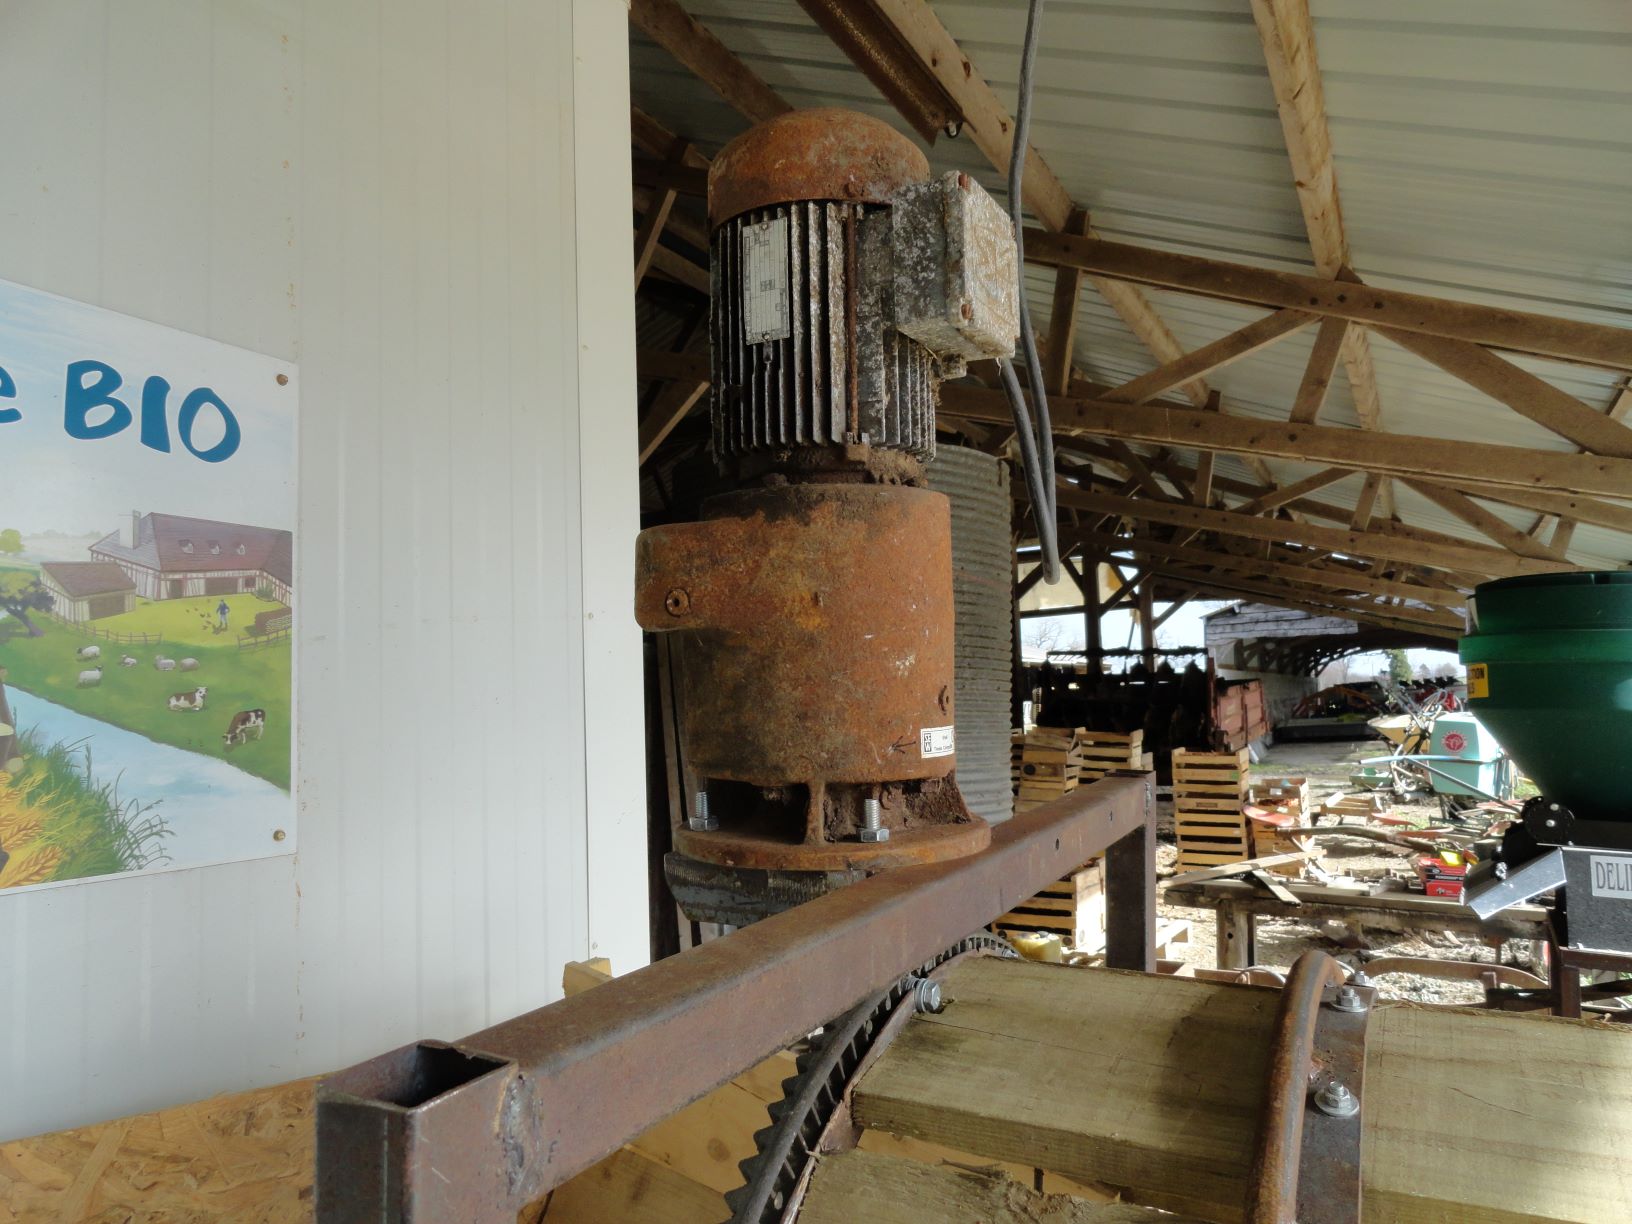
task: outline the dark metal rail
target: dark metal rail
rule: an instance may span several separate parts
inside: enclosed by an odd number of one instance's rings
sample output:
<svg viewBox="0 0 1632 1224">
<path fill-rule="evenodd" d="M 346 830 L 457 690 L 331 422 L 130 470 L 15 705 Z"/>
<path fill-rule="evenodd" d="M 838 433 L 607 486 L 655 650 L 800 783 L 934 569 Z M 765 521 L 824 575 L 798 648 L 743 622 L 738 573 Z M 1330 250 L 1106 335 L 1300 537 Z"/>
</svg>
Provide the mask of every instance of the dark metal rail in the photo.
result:
<svg viewBox="0 0 1632 1224">
<path fill-rule="evenodd" d="M 316 1197 L 319 1224 L 343 1222 L 514 1221 L 517 1211 L 659 1121 L 845 1011 L 1097 855 L 1106 854 L 1108 963 L 1113 967 L 1154 970 L 1154 809 L 1151 778 L 1142 774 L 1106 778 L 995 828 L 989 849 L 965 859 L 886 871 L 682 954 L 450 1044 L 423 1040 L 326 1078 L 317 1091 Z"/>
</svg>

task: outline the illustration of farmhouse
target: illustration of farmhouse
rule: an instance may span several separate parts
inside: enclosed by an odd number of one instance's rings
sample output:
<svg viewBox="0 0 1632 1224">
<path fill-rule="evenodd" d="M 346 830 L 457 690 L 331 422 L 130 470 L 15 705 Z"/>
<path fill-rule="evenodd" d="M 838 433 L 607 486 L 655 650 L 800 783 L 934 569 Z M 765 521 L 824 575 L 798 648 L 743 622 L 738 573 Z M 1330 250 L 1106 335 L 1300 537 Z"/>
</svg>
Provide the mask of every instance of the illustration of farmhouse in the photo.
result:
<svg viewBox="0 0 1632 1224">
<path fill-rule="evenodd" d="M 90 547 L 91 557 L 116 565 L 135 585 L 135 593 L 144 600 L 162 600 L 252 592 L 270 586 L 272 599 L 284 604 L 292 604 L 293 540 L 292 532 L 157 513 L 142 515 L 133 511 L 128 528 L 109 534 Z"/>
</svg>

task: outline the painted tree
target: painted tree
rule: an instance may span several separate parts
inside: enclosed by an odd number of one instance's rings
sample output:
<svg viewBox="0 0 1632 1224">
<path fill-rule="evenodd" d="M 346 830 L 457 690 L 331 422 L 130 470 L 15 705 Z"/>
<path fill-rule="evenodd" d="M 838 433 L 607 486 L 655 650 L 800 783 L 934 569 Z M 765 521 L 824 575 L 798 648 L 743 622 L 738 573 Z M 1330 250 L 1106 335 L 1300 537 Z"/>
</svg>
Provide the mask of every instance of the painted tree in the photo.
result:
<svg viewBox="0 0 1632 1224">
<path fill-rule="evenodd" d="M 49 612 L 53 606 L 53 598 L 35 576 L 23 571 L 8 571 L 0 574 L 0 608 L 17 620 L 36 638 L 44 633 L 29 618 L 29 612 Z"/>
<path fill-rule="evenodd" d="M 1406 651 L 1401 648 L 1395 648 L 1387 651 L 1388 665 L 1388 672 L 1392 679 L 1401 684 L 1408 683 L 1412 678 L 1412 669 Z"/>
<path fill-rule="evenodd" d="M 15 555 L 19 554 L 23 551 L 24 547 L 20 531 L 14 528 L 0 530 L 0 553 Z"/>
</svg>

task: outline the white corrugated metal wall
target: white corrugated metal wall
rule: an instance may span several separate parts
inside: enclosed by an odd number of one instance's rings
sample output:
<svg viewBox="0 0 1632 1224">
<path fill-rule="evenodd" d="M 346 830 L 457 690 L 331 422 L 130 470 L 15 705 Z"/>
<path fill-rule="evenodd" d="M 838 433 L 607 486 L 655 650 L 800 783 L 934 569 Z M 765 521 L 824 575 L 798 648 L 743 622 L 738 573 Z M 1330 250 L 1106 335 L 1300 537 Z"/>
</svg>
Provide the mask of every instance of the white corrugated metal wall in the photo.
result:
<svg viewBox="0 0 1632 1224">
<path fill-rule="evenodd" d="M 564 958 L 606 953 L 622 971 L 646 960 L 640 646 L 631 611 L 632 540 L 637 529 L 626 7 L 617 0 L 363 2 L 359 0 L 16 0 L 0 10 L 0 277 L 299 362 L 301 397 L 298 856 L 0 897 L 0 1139 L 326 1070 L 423 1035 L 453 1037 L 552 998 Z"/>
</svg>

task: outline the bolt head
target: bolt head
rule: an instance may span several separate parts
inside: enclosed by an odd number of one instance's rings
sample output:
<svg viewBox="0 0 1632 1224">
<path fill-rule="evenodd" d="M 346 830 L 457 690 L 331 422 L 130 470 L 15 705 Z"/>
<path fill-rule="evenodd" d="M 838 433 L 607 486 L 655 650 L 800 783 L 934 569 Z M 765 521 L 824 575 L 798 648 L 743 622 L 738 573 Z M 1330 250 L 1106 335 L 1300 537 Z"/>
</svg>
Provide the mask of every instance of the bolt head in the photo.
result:
<svg viewBox="0 0 1632 1224">
<path fill-rule="evenodd" d="M 689 593 L 681 588 L 673 588 L 666 594 L 664 606 L 669 615 L 682 616 L 690 611 L 690 602 Z"/>
<path fill-rule="evenodd" d="M 940 982 L 927 979 L 920 979 L 915 988 L 915 1010 L 919 1013 L 939 1014 L 944 1008 L 944 1001 Z"/>
<path fill-rule="evenodd" d="M 688 826 L 692 831 L 703 832 L 716 831 L 719 827 L 718 819 L 710 815 L 694 816 L 688 817 Z"/>
<path fill-rule="evenodd" d="M 863 828 L 858 831 L 858 837 L 861 842 L 868 843 L 880 843 L 887 842 L 890 837 L 890 831 L 886 826 L 875 829 L 869 829 Z"/>
<path fill-rule="evenodd" d="M 1359 1101 L 1345 1084 L 1333 1081 L 1315 1093 L 1314 1103 L 1321 1112 L 1333 1117 L 1347 1117 L 1358 1113 L 1360 1108 Z"/>
<path fill-rule="evenodd" d="M 1333 1002 L 1333 1006 L 1336 1010 L 1348 1013 L 1361 1013 L 1367 1011 L 1367 1004 L 1353 984 L 1339 987 Z"/>
</svg>

